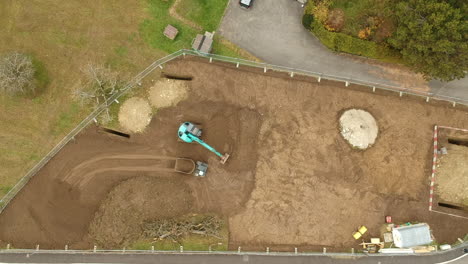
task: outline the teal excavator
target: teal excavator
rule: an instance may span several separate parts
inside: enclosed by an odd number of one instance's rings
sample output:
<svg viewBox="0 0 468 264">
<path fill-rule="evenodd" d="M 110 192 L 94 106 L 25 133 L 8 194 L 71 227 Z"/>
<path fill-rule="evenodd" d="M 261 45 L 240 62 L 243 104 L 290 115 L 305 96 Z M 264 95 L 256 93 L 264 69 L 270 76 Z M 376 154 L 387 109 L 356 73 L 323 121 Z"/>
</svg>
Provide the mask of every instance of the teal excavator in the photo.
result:
<svg viewBox="0 0 468 264">
<path fill-rule="evenodd" d="M 179 128 L 178 133 L 179 138 L 183 141 L 189 143 L 197 142 L 198 143 L 215 154 L 220 158 L 220 163 L 225 164 L 230 155 L 226 153 L 226 154 L 223 155 L 215 149 L 200 139 L 202 132 L 202 130 L 194 124 L 190 122 L 183 122 Z"/>
</svg>

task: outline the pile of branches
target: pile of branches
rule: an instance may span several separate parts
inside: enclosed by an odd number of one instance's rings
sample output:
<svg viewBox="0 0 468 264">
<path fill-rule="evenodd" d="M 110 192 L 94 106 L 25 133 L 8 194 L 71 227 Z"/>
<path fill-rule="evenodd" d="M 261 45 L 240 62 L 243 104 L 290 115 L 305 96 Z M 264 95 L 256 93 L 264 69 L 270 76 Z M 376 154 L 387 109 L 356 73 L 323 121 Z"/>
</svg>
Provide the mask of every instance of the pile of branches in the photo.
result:
<svg viewBox="0 0 468 264">
<path fill-rule="evenodd" d="M 165 219 L 149 222 L 144 224 L 144 236 L 147 238 L 151 238 L 156 241 L 165 239 L 170 240 L 173 242 L 180 242 L 180 239 L 187 235 L 194 234 L 214 237 L 220 239 L 220 230 L 222 226 L 222 221 L 218 218 L 214 216 L 201 216 L 194 216 L 175 219 Z"/>
</svg>

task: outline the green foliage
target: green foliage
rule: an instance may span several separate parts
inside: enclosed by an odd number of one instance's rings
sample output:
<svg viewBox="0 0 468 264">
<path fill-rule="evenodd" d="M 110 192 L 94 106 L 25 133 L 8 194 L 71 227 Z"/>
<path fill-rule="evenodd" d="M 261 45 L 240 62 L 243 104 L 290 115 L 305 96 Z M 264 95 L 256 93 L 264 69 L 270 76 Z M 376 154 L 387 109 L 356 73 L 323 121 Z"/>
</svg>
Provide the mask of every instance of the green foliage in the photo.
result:
<svg viewBox="0 0 468 264">
<path fill-rule="evenodd" d="M 304 14 L 302 18 L 302 23 L 305 28 L 309 30 L 311 30 L 311 25 L 314 20 L 314 16 L 311 14 Z"/>
<path fill-rule="evenodd" d="M 302 20 L 303 25 L 313 33 L 325 46 L 334 51 L 348 53 L 367 57 L 377 59 L 388 62 L 399 63 L 401 57 L 397 51 L 385 45 L 370 41 L 360 39 L 356 37 L 343 33 L 332 32 L 328 31 L 320 21 L 316 20 L 312 13 L 316 10 L 315 5 L 315 1 L 309 1 L 305 8 Z M 333 6 L 336 1 L 331 3 Z"/>
<path fill-rule="evenodd" d="M 38 93 L 43 92 L 46 88 L 50 82 L 50 79 L 47 71 L 44 64 L 34 56 L 31 56 L 32 61 L 32 65 L 33 65 L 35 69 L 35 73 L 34 73 L 36 89 L 35 92 Z"/>
<path fill-rule="evenodd" d="M 325 29 L 322 24 L 317 21 L 313 21 L 311 25 L 311 30 L 315 35 L 315 36 L 321 40 L 322 44 L 333 50 L 338 52 L 342 52 L 364 56 L 371 58 L 380 59 L 384 61 L 391 62 L 399 62 L 399 57 L 397 52 L 385 46 L 376 43 L 371 41 L 363 40 L 353 37 L 343 33 L 330 32 Z"/>
<path fill-rule="evenodd" d="M 229 0 L 183 0 L 177 9 L 178 14 L 179 14 L 201 26 L 202 26 L 205 31 L 216 31 L 221 20 L 223 14 Z"/>
<path fill-rule="evenodd" d="M 449 81 L 455 79 L 463 78 L 468 68 L 468 21 L 463 19 L 460 10 L 451 5 L 446 2 L 435 0 L 410 0 L 401 2 L 396 5 L 395 12 L 398 22 L 398 26 L 396 31 L 388 41 L 392 46 L 400 50 L 403 57 L 415 70 L 422 73 L 428 78 L 433 78 L 445 81 Z"/>
</svg>

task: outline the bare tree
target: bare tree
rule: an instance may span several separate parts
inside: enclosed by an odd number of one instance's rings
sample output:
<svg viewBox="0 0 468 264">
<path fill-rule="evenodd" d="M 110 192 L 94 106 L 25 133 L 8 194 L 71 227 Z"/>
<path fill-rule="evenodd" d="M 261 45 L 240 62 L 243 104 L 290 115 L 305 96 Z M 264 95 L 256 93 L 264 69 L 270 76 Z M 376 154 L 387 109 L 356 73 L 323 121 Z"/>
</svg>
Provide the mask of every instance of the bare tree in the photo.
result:
<svg viewBox="0 0 468 264">
<path fill-rule="evenodd" d="M 24 54 L 16 52 L 12 52 L 0 58 L 0 92 L 11 95 L 22 94 L 29 92 L 33 92 L 36 89 L 34 79 L 35 70 L 30 57 Z"/>
<path fill-rule="evenodd" d="M 82 86 L 74 91 L 74 95 L 82 100 L 83 103 L 91 104 L 96 107 L 103 103 L 107 103 L 108 98 L 119 91 L 122 87 L 122 83 L 119 79 L 118 73 L 112 71 L 110 68 L 100 65 L 89 64 L 83 68 L 83 70 L 85 77 Z M 105 121 L 110 121 L 111 119 L 107 106 L 105 111 L 107 120 Z"/>
</svg>

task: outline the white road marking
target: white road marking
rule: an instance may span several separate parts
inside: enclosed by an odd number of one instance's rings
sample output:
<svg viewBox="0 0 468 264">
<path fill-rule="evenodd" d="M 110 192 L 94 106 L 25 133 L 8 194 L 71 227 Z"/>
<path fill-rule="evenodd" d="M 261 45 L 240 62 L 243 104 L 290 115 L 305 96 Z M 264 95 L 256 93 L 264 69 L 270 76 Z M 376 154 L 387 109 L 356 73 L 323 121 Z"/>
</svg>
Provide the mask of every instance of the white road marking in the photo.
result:
<svg viewBox="0 0 468 264">
<path fill-rule="evenodd" d="M 445 264 L 453 262 L 463 258 L 467 256 L 468 256 L 468 254 L 463 254 L 465 255 L 462 255 L 454 259 L 443 262 L 437 263 L 434 264 Z"/>
</svg>

